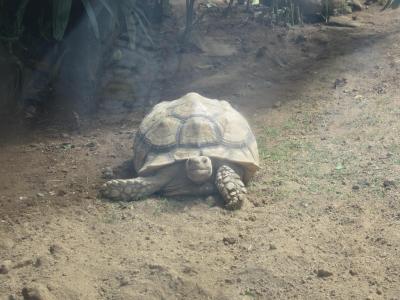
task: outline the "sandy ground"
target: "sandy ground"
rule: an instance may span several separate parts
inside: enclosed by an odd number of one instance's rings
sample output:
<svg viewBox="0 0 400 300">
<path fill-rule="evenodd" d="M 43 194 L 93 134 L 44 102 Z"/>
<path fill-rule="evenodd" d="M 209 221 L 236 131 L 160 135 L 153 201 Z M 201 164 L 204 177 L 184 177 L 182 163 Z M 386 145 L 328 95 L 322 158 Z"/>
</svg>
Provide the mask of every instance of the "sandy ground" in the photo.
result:
<svg viewBox="0 0 400 300">
<path fill-rule="evenodd" d="M 85 123 L 81 132 L 68 131 L 68 126 L 29 131 L 25 135 L 15 131 L 3 132 L 0 145 L 0 299 L 335 299 L 400 299 L 400 145 L 399 140 L 400 118 L 400 11 L 381 12 L 372 8 L 357 14 L 357 27 L 350 28 L 309 25 L 303 27 L 270 29 L 249 21 L 242 15 L 229 19 L 208 16 L 211 25 L 201 25 L 197 30 L 196 51 L 186 52 L 173 62 L 179 67 L 162 89 L 166 99 L 172 99 L 190 90 L 229 100 L 249 119 L 258 139 L 262 168 L 249 187 L 250 207 L 230 213 L 212 201 L 194 197 L 190 199 L 168 199 L 157 197 L 131 203 L 111 203 L 97 197 L 98 188 L 106 179 L 102 178 L 102 169 L 112 167 L 115 177 L 129 177 L 132 138 L 142 117 L 140 112 L 128 114 L 112 122 L 101 117 Z"/>
</svg>

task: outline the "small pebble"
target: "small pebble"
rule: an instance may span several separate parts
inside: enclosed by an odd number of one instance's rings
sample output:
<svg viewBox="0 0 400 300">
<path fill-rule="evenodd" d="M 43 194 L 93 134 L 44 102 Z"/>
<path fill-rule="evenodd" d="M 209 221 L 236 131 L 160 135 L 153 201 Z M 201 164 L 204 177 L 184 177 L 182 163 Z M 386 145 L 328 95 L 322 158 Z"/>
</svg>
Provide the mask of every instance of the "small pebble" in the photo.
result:
<svg viewBox="0 0 400 300">
<path fill-rule="evenodd" d="M 54 244 L 50 246 L 49 249 L 50 254 L 55 255 L 59 254 L 63 252 L 63 250 L 61 246 L 56 244 Z"/>
<path fill-rule="evenodd" d="M 317 277 L 322 278 L 324 278 L 332 276 L 334 274 L 331 272 L 323 269 L 319 269 L 317 272 Z"/>
<path fill-rule="evenodd" d="M 349 274 L 352 276 L 355 276 L 359 274 L 354 270 L 350 269 L 352 270 L 349 270 Z"/>
<path fill-rule="evenodd" d="M 12 261 L 8 260 L 3 261 L 0 265 L 0 274 L 8 274 L 12 267 Z"/>
<path fill-rule="evenodd" d="M 256 216 L 254 215 L 252 215 L 248 217 L 248 220 L 253 222 L 256 221 Z"/>
<path fill-rule="evenodd" d="M 96 147 L 96 143 L 92 141 L 93 142 L 90 142 L 86 144 L 84 145 L 89 148 L 93 148 Z"/>
<path fill-rule="evenodd" d="M 384 180 L 383 185 L 386 189 L 389 189 L 396 186 L 395 182 L 391 180 Z"/>
<path fill-rule="evenodd" d="M 237 241 L 237 239 L 233 237 L 224 237 L 223 239 L 223 243 L 226 245 L 232 245 L 236 243 Z"/>
</svg>

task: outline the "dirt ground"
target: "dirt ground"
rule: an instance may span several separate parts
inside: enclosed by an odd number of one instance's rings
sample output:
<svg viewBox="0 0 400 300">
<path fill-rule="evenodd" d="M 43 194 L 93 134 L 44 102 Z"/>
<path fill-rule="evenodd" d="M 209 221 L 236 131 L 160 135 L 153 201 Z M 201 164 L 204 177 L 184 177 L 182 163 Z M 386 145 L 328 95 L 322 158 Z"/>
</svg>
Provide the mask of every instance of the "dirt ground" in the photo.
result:
<svg viewBox="0 0 400 300">
<path fill-rule="evenodd" d="M 242 14 L 226 19 L 210 15 L 197 30 L 193 50 L 165 62 L 167 69 L 176 64 L 176 72 L 166 80 L 162 92 L 166 99 L 173 99 L 189 91 L 196 91 L 211 97 L 228 99 L 249 119 L 258 140 L 262 168 L 249 187 L 250 207 L 237 211 L 227 211 L 212 201 L 203 199 L 168 199 L 157 197 L 131 203 L 112 203 L 97 197 L 98 188 L 105 180 L 101 172 L 107 167 L 113 168 L 115 177 L 129 177 L 131 170 L 132 138 L 144 112 L 128 113 L 123 116 L 99 116 L 91 120 L 83 120 L 81 132 L 73 131 L 70 126 L 55 126 L 22 132 L 8 128 L 0 137 L 0 299 L 337 299 L 400 299 L 400 145 L 399 141 L 400 123 L 400 11 L 379 12 L 377 7 L 354 14 L 357 20 L 347 19 L 354 27 L 310 25 L 287 28 L 267 28 L 249 20 Z"/>
</svg>

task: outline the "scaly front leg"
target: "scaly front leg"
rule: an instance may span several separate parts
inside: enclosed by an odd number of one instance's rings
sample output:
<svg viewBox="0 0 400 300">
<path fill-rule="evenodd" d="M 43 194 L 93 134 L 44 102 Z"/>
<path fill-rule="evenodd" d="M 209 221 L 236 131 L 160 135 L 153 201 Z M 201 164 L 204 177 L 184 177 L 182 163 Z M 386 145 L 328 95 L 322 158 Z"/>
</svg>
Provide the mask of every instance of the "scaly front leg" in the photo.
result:
<svg viewBox="0 0 400 300">
<path fill-rule="evenodd" d="M 247 199 L 246 195 L 247 191 L 245 187 L 243 182 L 238 174 L 230 167 L 226 165 L 222 165 L 222 166 L 218 168 L 216 175 L 216 186 L 219 191 L 225 202 L 225 208 L 233 210 L 241 208 Z"/>
<path fill-rule="evenodd" d="M 161 190 L 166 185 L 175 177 L 179 170 L 180 166 L 176 164 L 165 167 L 158 171 L 155 175 L 146 177 L 139 177 L 132 179 L 121 179 L 111 180 L 105 183 L 102 188 L 100 192 L 102 196 L 109 199 L 119 201 L 132 201 L 147 197 Z"/>
</svg>

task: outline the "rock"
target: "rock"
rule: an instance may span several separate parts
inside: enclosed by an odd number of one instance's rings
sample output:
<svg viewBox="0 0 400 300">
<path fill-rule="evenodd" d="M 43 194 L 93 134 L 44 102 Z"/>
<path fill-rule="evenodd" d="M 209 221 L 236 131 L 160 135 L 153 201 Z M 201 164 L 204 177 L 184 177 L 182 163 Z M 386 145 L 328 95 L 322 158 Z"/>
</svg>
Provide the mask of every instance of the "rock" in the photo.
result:
<svg viewBox="0 0 400 300">
<path fill-rule="evenodd" d="M 223 239 L 223 243 L 226 245 L 232 245 L 236 243 L 237 241 L 237 239 L 233 237 L 224 237 Z"/>
<path fill-rule="evenodd" d="M 51 294 L 47 288 L 41 285 L 37 284 L 35 286 L 31 287 L 24 287 L 22 290 L 23 299 L 26 300 L 53 300 L 55 299 Z"/>
<path fill-rule="evenodd" d="M 252 215 L 248 217 L 247 220 L 254 222 L 256 221 L 256 216 L 254 215 Z"/>
<path fill-rule="evenodd" d="M 386 189 L 391 189 L 392 187 L 396 187 L 396 185 L 394 181 L 392 180 L 384 180 L 383 185 Z"/>
<path fill-rule="evenodd" d="M 86 144 L 85 143 L 85 147 L 91 148 L 95 148 L 97 146 L 96 142 L 92 141 L 93 142 L 90 142 Z"/>
<path fill-rule="evenodd" d="M 316 273 L 317 275 L 317 277 L 322 278 L 324 278 L 329 277 L 333 275 L 333 273 L 324 269 L 318 269 Z"/>
<path fill-rule="evenodd" d="M 355 276 L 359 274 L 355 271 L 356 270 L 351 269 L 350 268 L 349 273 L 351 276 Z"/>
<path fill-rule="evenodd" d="M 50 246 L 49 249 L 50 254 L 54 255 L 55 256 L 61 254 L 63 252 L 63 248 L 59 245 L 58 244 L 54 244 Z"/>
<path fill-rule="evenodd" d="M 123 276 L 118 276 L 117 279 L 119 282 L 120 287 L 126 286 L 130 284 L 129 278 L 127 278 Z"/>
<path fill-rule="evenodd" d="M 0 274 L 8 274 L 12 267 L 12 261 L 8 260 L 3 261 L 0 265 Z"/>
<path fill-rule="evenodd" d="M 270 244 L 269 246 L 269 250 L 276 250 L 277 248 L 274 244 Z"/>
<path fill-rule="evenodd" d="M 342 87 L 346 85 L 347 83 L 347 79 L 345 78 L 339 78 L 341 79 L 336 79 L 334 83 L 334 88 Z"/>
<path fill-rule="evenodd" d="M 64 190 L 61 189 L 57 191 L 57 196 L 64 196 L 68 193 Z"/>
</svg>

